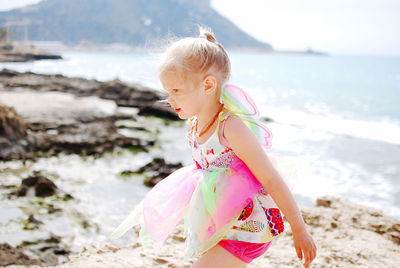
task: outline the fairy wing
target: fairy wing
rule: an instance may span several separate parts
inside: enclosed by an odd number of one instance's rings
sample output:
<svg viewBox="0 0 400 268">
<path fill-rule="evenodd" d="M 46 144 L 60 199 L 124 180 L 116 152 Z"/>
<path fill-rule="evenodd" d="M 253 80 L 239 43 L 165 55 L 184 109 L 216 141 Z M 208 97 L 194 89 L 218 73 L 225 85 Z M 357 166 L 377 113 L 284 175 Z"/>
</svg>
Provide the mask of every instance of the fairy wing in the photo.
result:
<svg viewBox="0 0 400 268">
<path fill-rule="evenodd" d="M 271 147 L 272 138 L 272 134 L 262 123 L 259 118 L 259 112 L 254 102 L 248 94 L 243 90 L 237 86 L 232 84 L 224 84 L 222 92 L 222 100 L 226 109 L 227 109 L 232 113 L 240 117 L 247 126 L 255 135 L 263 147 L 267 148 Z"/>
</svg>

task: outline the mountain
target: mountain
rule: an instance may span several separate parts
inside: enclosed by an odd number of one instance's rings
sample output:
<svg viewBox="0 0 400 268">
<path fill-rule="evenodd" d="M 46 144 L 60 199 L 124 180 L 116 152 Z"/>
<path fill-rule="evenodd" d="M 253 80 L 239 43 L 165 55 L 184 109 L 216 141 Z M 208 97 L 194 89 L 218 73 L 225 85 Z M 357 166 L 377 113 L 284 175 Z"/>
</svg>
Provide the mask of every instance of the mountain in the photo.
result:
<svg viewBox="0 0 400 268">
<path fill-rule="evenodd" d="M 171 35 L 176 36 L 192 36 L 197 34 L 197 25 L 205 25 L 210 27 L 214 32 L 218 40 L 225 46 L 231 48 L 249 48 L 267 50 L 272 50 L 271 45 L 259 41 L 245 33 L 230 21 L 211 8 L 210 0 L 46 0 L 37 4 L 0 13 L 0 25 L 7 26 L 13 34 L 11 39 L 20 40 L 27 39 L 38 41 L 61 41 L 67 44 L 72 45 L 85 41 L 93 42 L 98 44 L 123 43 L 134 46 L 143 46 Z"/>
</svg>

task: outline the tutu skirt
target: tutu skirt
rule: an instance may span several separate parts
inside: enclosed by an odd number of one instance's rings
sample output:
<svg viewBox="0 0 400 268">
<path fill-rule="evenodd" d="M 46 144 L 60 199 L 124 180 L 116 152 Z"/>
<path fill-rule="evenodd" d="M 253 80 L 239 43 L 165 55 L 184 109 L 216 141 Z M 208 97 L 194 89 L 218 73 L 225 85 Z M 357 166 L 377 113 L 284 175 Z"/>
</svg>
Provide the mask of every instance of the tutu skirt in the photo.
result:
<svg viewBox="0 0 400 268">
<path fill-rule="evenodd" d="M 156 185 L 147 194 L 143 200 L 131 213 L 112 234 L 112 238 L 117 238 L 124 234 L 127 230 L 136 225 L 141 225 L 140 239 L 144 247 L 158 249 L 180 221 L 184 219 L 184 233 L 186 237 L 187 257 L 201 254 L 215 245 L 224 237 L 237 221 L 243 209 L 259 191 L 262 186 L 243 162 L 236 156 L 230 168 L 216 168 L 212 170 L 208 170 L 193 166 L 184 167 L 174 172 Z"/>
</svg>

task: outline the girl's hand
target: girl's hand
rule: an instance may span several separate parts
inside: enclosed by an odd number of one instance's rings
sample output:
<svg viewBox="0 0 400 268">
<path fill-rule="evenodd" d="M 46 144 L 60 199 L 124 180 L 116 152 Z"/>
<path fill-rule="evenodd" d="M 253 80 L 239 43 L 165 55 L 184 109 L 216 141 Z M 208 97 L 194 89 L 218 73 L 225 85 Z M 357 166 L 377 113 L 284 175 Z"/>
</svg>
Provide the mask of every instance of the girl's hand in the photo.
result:
<svg viewBox="0 0 400 268">
<path fill-rule="evenodd" d="M 308 268 L 310 264 L 314 259 L 316 256 L 316 247 L 314 242 L 310 234 L 304 229 L 303 231 L 297 233 L 293 232 L 294 246 L 296 250 L 297 255 L 300 260 L 303 260 L 303 256 L 304 258 L 304 262 L 303 267 Z"/>
</svg>

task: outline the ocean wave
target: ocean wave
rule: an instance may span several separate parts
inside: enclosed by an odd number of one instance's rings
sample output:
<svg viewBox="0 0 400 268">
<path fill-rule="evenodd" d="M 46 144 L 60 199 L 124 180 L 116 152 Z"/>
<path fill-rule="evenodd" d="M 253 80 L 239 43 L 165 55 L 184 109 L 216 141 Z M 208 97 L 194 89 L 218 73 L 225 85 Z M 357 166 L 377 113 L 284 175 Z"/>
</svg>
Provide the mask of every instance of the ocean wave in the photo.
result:
<svg viewBox="0 0 400 268">
<path fill-rule="evenodd" d="M 346 135 L 351 137 L 367 139 L 386 142 L 399 145 L 400 143 L 400 123 L 388 118 L 384 118 L 379 121 L 369 121 L 358 119 L 346 118 L 340 115 L 329 113 L 322 114 L 314 113 L 283 107 L 276 107 L 260 106 L 260 115 L 271 119 L 277 123 L 297 126 L 311 131 L 324 132 L 331 134 L 342 135 Z"/>
</svg>

